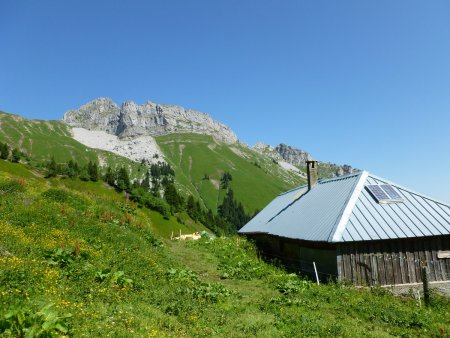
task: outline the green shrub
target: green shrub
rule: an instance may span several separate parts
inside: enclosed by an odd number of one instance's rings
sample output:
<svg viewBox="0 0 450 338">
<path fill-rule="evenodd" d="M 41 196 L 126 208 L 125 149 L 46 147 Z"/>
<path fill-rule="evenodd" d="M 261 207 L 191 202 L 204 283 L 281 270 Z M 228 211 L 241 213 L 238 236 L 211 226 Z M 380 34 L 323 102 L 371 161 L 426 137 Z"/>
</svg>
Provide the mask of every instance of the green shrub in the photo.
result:
<svg viewBox="0 0 450 338">
<path fill-rule="evenodd" d="M 71 251 L 67 249 L 58 248 L 46 253 L 43 257 L 47 259 L 48 264 L 52 266 L 59 266 L 60 268 L 64 268 L 70 265 L 74 261 L 75 257 L 74 253 Z"/>
<path fill-rule="evenodd" d="M 162 240 L 154 236 L 153 234 L 149 233 L 145 233 L 145 235 L 143 236 L 148 243 L 153 246 L 154 250 L 155 249 L 165 246 L 164 245 L 162 241 Z"/>
<path fill-rule="evenodd" d="M 61 189 L 52 188 L 42 193 L 42 196 L 47 199 L 61 203 L 65 203 L 68 202 L 71 196 L 68 192 L 62 189 Z"/>
<path fill-rule="evenodd" d="M 221 278 L 229 278 L 234 279 L 249 280 L 254 278 L 258 278 L 264 275 L 265 269 L 263 265 L 257 261 L 250 259 L 246 257 L 241 257 L 238 255 L 231 254 L 224 258 L 218 265 L 218 270 L 222 271 Z"/>
<path fill-rule="evenodd" d="M 276 285 L 276 289 L 281 293 L 285 295 L 297 294 L 302 292 L 311 288 L 311 282 L 305 280 L 301 280 L 296 274 L 288 274 L 290 275 L 285 275 L 283 279 Z"/>
<path fill-rule="evenodd" d="M 195 299 L 208 302 L 215 303 L 220 299 L 224 297 L 227 297 L 233 294 L 233 292 L 229 290 L 219 283 L 205 283 L 200 281 L 197 274 L 189 270 L 171 268 L 167 271 L 166 276 L 170 282 L 179 284 L 185 286 L 179 290 Z"/>
<path fill-rule="evenodd" d="M 130 196 L 131 200 L 136 201 L 140 207 L 144 206 L 152 210 L 154 210 L 162 214 L 165 219 L 169 219 L 171 214 L 171 209 L 169 204 L 164 200 L 160 198 L 156 197 L 149 193 L 143 188 L 137 188 L 132 190 Z"/>
<path fill-rule="evenodd" d="M 60 203 L 65 203 L 71 206 L 76 209 L 81 210 L 85 210 L 87 204 L 85 200 L 81 197 L 80 197 L 75 194 L 69 192 L 64 189 L 55 188 L 51 188 L 41 194 L 45 199 Z"/>
<path fill-rule="evenodd" d="M 121 271 L 111 272 L 111 269 L 106 269 L 101 271 L 97 271 L 95 275 L 95 280 L 99 282 L 109 281 L 111 285 L 116 285 L 120 287 L 132 287 L 133 285 L 133 280 L 129 278 L 126 278 L 125 275 L 124 271 Z"/>
<path fill-rule="evenodd" d="M 68 333 L 67 319 L 71 317 L 71 314 L 67 314 L 61 315 L 53 308 L 53 304 L 48 304 L 40 309 L 40 310 L 34 313 L 28 309 L 17 309 L 11 310 L 5 314 L 3 320 L 0 321 L 0 333 L 5 337 L 53 337 Z"/>
<path fill-rule="evenodd" d="M 0 195 L 12 194 L 21 193 L 25 191 L 25 189 L 24 182 L 16 180 L 7 180 L 5 181 L 0 181 Z"/>
</svg>

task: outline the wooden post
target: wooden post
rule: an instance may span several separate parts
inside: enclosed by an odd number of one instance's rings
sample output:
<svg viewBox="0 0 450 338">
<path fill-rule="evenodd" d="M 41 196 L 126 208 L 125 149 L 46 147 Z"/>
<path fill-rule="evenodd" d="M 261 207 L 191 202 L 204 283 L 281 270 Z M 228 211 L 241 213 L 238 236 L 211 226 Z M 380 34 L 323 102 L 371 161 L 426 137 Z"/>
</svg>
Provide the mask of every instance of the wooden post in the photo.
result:
<svg viewBox="0 0 450 338">
<path fill-rule="evenodd" d="M 425 305 L 429 305 L 430 298 L 429 287 L 428 275 L 427 272 L 426 267 L 422 267 L 422 277 L 423 285 L 424 301 Z"/>
<path fill-rule="evenodd" d="M 317 285 L 320 285 L 318 276 L 318 272 L 317 271 L 315 262 L 313 262 L 314 269 L 317 283 Z"/>
</svg>

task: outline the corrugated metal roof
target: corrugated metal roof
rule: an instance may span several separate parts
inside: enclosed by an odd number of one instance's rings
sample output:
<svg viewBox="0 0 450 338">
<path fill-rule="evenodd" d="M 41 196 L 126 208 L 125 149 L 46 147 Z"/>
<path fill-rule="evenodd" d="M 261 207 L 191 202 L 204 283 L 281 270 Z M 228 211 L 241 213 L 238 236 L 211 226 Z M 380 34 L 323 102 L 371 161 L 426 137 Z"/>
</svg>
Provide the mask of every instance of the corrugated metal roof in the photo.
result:
<svg viewBox="0 0 450 338">
<path fill-rule="evenodd" d="M 450 234 L 450 207 L 443 203 L 417 193 L 393 183 L 365 172 L 359 173 L 331 179 L 321 180 L 308 192 L 306 186 L 295 189 L 281 195 L 275 199 L 238 232 L 243 234 L 260 232 L 283 237 L 314 241 L 339 242 L 377 240 Z M 390 184 L 402 195 L 403 202 L 395 203 L 379 204 L 364 186 L 371 184 Z"/>
<path fill-rule="evenodd" d="M 260 232 L 267 232 L 266 225 L 271 219 L 275 217 L 281 212 L 288 207 L 302 195 L 307 191 L 307 186 L 302 186 L 300 187 L 281 194 L 277 197 L 271 202 L 262 210 L 245 225 L 241 230 L 242 232 L 245 228 L 245 233 Z"/>
<path fill-rule="evenodd" d="M 404 201 L 399 203 L 378 204 L 367 189 L 363 189 L 349 219 L 348 223 L 340 241 L 359 241 L 389 239 L 415 237 L 434 236 L 450 234 L 450 207 L 445 204 L 373 175 L 369 175 L 365 184 L 389 184 L 397 190 Z"/>
</svg>

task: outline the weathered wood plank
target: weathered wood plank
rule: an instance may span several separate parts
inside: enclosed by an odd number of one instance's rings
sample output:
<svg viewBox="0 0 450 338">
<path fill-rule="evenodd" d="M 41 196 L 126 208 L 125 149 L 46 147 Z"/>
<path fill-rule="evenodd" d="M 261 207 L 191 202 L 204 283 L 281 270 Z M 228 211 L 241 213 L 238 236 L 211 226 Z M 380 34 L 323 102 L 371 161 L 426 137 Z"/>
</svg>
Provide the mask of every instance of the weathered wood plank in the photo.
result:
<svg viewBox="0 0 450 338">
<path fill-rule="evenodd" d="M 370 242 L 368 248 L 368 253 L 370 261 L 371 273 L 371 284 L 372 286 L 380 284 L 378 282 L 378 271 L 376 261 L 374 257 L 375 247 L 373 242 Z"/>
<path fill-rule="evenodd" d="M 436 268 L 438 266 L 434 264 L 434 261 L 432 255 L 432 249 L 430 243 L 430 239 L 425 239 L 424 242 L 424 248 L 425 258 L 427 261 L 427 265 L 429 269 L 429 280 L 432 281 L 437 281 L 438 279 Z"/>
<path fill-rule="evenodd" d="M 399 254 L 398 241 L 394 242 L 390 242 L 390 250 L 392 258 L 392 264 L 394 276 L 394 283 L 397 284 L 402 284 L 402 278 L 401 274 Z"/>
<path fill-rule="evenodd" d="M 404 255 L 405 257 L 404 250 L 404 245 L 403 241 L 398 241 L 398 257 L 400 273 L 401 280 L 401 284 L 405 284 L 408 283 L 406 269 L 405 271 L 405 266 Z"/>
<path fill-rule="evenodd" d="M 450 279 L 450 269 L 447 268 L 445 260 L 441 259 L 438 259 L 441 276 L 442 280 L 445 280 Z M 441 238 L 437 238 L 437 247 L 436 251 L 441 250 L 444 248 Z"/>
<path fill-rule="evenodd" d="M 413 249 L 412 252 L 414 256 L 414 265 L 415 269 L 416 277 L 417 282 L 422 282 L 421 269 L 420 271 L 421 264 L 420 249 L 418 245 L 417 246 L 417 241 L 411 240 L 412 245 Z"/>
<path fill-rule="evenodd" d="M 379 270 L 378 271 L 380 282 L 382 285 L 386 285 L 386 271 L 384 263 L 384 258 L 380 243 L 378 243 L 380 242 L 376 243 L 377 251 L 377 265 Z"/>
<path fill-rule="evenodd" d="M 412 251 L 411 241 L 407 240 L 405 242 L 406 257 L 407 267 L 408 265 L 409 281 L 411 283 L 416 283 L 417 281 L 416 271 L 415 266 L 414 259 L 414 255 Z"/>
<path fill-rule="evenodd" d="M 437 255 L 438 250 L 450 250 L 450 236 L 442 236 L 444 237 L 417 238 L 382 241 L 358 242 L 342 243 L 336 253 L 336 261 L 338 274 L 342 280 L 346 280 L 350 281 L 356 285 L 371 285 L 378 284 L 383 285 L 417 283 L 421 282 L 421 266 L 426 264 L 428 268 L 430 281 L 450 280 L 450 259 L 439 259 Z"/>
</svg>

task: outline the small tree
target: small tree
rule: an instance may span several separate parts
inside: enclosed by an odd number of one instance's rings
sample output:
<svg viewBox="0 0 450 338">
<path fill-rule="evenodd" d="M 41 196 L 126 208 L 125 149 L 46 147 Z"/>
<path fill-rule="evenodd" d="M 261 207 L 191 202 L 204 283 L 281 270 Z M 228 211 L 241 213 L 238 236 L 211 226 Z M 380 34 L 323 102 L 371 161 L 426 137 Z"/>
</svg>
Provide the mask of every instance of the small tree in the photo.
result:
<svg viewBox="0 0 450 338">
<path fill-rule="evenodd" d="M 109 166 L 108 165 L 106 173 L 104 177 L 104 181 L 111 186 L 115 186 L 115 175 L 111 167 Z"/>
<path fill-rule="evenodd" d="M 4 160 L 7 160 L 9 156 L 10 152 L 10 149 L 7 143 L 3 143 L 5 144 L 0 144 L 0 158 Z"/>
<path fill-rule="evenodd" d="M 161 197 L 160 194 L 161 185 L 159 181 L 156 177 L 153 177 L 152 179 L 152 183 L 151 192 L 154 196 L 159 197 Z"/>
<path fill-rule="evenodd" d="M 83 181 L 89 181 L 90 179 L 90 177 L 87 166 L 83 166 L 81 169 L 79 174 L 79 178 Z"/>
<path fill-rule="evenodd" d="M 58 167 L 56 162 L 54 158 L 53 156 L 47 166 L 47 177 L 56 177 L 56 176 L 58 172 Z"/>
<path fill-rule="evenodd" d="M 183 198 L 178 192 L 174 184 L 172 183 L 171 183 L 166 186 L 165 191 L 164 197 L 168 204 L 172 206 L 174 211 L 177 212 L 181 211 L 184 203 L 184 199 Z"/>
<path fill-rule="evenodd" d="M 78 176 L 80 172 L 80 170 L 78 164 L 72 160 L 69 160 L 66 167 L 66 173 L 65 173 L 69 178 L 73 178 Z"/>
<path fill-rule="evenodd" d="M 150 175 L 148 171 L 147 171 L 143 180 L 142 181 L 140 186 L 145 189 L 148 190 L 150 186 Z"/>
<path fill-rule="evenodd" d="M 131 188 L 131 185 L 128 173 L 125 167 L 121 167 L 118 172 L 117 175 L 117 182 L 116 189 L 119 191 L 125 191 L 129 192 Z"/>
<path fill-rule="evenodd" d="M 229 182 L 232 181 L 232 175 L 228 172 L 224 172 L 223 176 L 222 177 L 220 183 L 221 181 L 221 188 L 223 189 L 227 189 L 229 185 Z"/>
<path fill-rule="evenodd" d="M 12 152 L 11 162 L 12 161 L 14 163 L 18 163 L 20 161 L 21 157 L 21 152 L 18 150 L 20 149 L 14 148 Z"/>
<path fill-rule="evenodd" d="M 89 161 L 87 170 L 88 172 L 89 178 L 90 180 L 95 182 L 98 181 L 99 175 L 98 171 L 98 167 L 96 163 L 94 163 L 91 161 Z"/>
<path fill-rule="evenodd" d="M 192 195 L 190 195 L 187 200 L 186 209 L 186 211 L 191 218 L 195 221 L 199 220 L 201 211 L 198 201 L 197 203 Z"/>
</svg>

